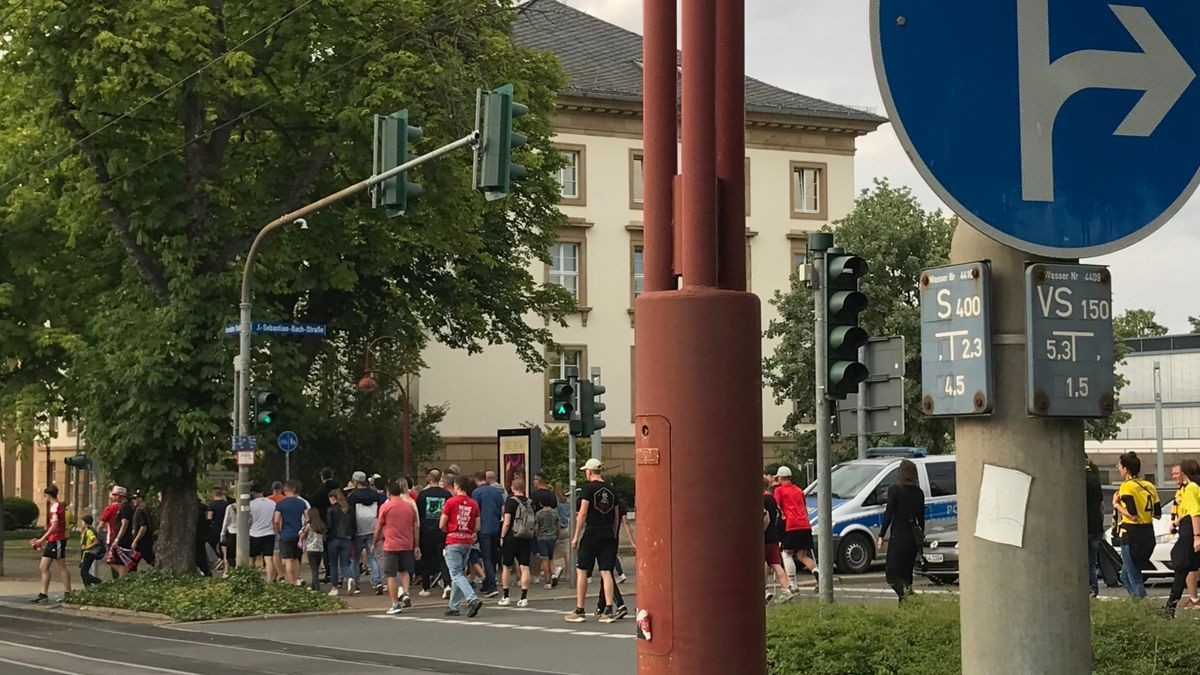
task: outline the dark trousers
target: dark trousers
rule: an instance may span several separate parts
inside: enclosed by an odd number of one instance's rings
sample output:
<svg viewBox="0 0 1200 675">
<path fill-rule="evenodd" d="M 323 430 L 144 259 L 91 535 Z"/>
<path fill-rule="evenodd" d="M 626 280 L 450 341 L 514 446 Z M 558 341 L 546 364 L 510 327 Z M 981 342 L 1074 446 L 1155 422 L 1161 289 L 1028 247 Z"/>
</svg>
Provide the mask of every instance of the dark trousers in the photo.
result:
<svg viewBox="0 0 1200 675">
<path fill-rule="evenodd" d="M 103 560 L 105 553 L 103 549 L 95 549 L 84 553 L 79 567 L 80 571 L 81 579 L 85 587 L 97 584 L 102 583 L 101 579 L 92 574 L 91 569 L 96 561 Z"/>
<path fill-rule="evenodd" d="M 208 545 L 206 539 L 197 539 L 195 546 L 195 564 L 203 576 L 212 576 L 208 552 Z"/>
<path fill-rule="evenodd" d="M 227 570 L 231 570 L 236 566 L 237 550 L 236 552 L 237 544 L 236 540 L 237 536 L 233 533 L 226 533 L 225 540 L 224 552 Z"/>
<path fill-rule="evenodd" d="M 450 576 L 443 553 L 445 541 L 445 533 L 439 530 L 433 531 L 422 530 L 420 538 L 421 559 L 418 563 L 418 570 L 422 578 L 422 590 L 429 591 L 434 577 L 440 570 L 444 587 L 448 587 L 450 582 Z"/>
<path fill-rule="evenodd" d="M 913 537 L 907 533 L 901 534 L 893 533 L 888 543 L 885 567 L 885 576 L 886 582 L 896 593 L 902 603 L 906 592 L 913 584 L 913 573 L 919 549 Z"/>
<path fill-rule="evenodd" d="M 478 537 L 484 570 L 484 579 L 482 585 L 483 592 L 489 592 L 497 590 L 496 573 L 496 564 L 498 557 L 498 533 L 492 533 L 488 534 L 480 533 Z"/>
<path fill-rule="evenodd" d="M 311 573 L 311 586 L 313 590 L 320 591 L 320 570 L 325 557 L 325 552 L 307 552 L 307 556 Z"/>
</svg>

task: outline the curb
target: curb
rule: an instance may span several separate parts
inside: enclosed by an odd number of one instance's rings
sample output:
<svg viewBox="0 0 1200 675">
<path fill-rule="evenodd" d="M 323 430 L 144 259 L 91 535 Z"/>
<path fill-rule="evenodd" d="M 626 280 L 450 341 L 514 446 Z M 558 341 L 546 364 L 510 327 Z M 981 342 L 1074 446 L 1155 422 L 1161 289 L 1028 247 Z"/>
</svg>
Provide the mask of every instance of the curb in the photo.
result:
<svg viewBox="0 0 1200 675">
<path fill-rule="evenodd" d="M 31 603 L 17 603 L 6 601 L 0 601 L 0 605 L 11 609 L 28 610 L 50 613 L 66 611 L 81 614 L 94 614 L 115 617 L 134 618 L 157 623 L 171 623 L 176 621 L 167 615 L 156 613 L 96 606 L 79 605 L 62 602 L 46 605 L 35 605 Z"/>
</svg>

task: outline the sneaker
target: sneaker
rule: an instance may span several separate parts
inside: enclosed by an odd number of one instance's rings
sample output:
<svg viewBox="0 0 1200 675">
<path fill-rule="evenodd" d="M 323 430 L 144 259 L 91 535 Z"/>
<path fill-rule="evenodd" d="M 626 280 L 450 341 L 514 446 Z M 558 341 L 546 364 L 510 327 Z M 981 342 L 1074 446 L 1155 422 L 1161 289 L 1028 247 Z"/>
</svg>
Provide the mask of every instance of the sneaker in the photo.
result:
<svg viewBox="0 0 1200 675">
<path fill-rule="evenodd" d="M 337 587 L 333 587 L 328 591 L 327 595 L 331 596 L 332 597 L 337 597 L 339 594 L 339 590 Z"/>
<path fill-rule="evenodd" d="M 1194 599 L 1189 599 L 1183 603 L 1178 606 L 1182 609 L 1200 609 L 1200 600 Z"/>
<path fill-rule="evenodd" d="M 444 613 L 445 616 L 453 617 L 457 617 L 461 616 L 460 610 L 447 609 Z"/>
<path fill-rule="evenodd" d="M 469 610 L 468 611 L 468 617 L 474 618 L 479 612 L 484 603 L 480 599 L 476 598 L 468 603 Z"/>
<path fill-rule="evenodd" d="M 451 593 L 451 588 L 449 587 L 443 588 L 442 597 L 443 600 L 449 600 Z"/>
<path fill-rule="evenodd" d="M 509 606 L 512 600 L 508 597 L 503 597 L 497 602 L 498 606 Z"/>
<path fill-rule="evenodd" d="M 594 612 L 595 616 L 599 617 L 603 615 L 605 610 L 605 606 L 598 606 Z"/>
<path fill-rule="evenodd" d="M 482 595 L 487 598 L 492 598 L 496 597 L 500 595 L 500 591 L 494 589 L 489 591 L 483 592 Z"/>
<path fill-rule="evenodd" d="M 559 576 L 557 573 L 553 576 L 552 576 L 549 584 L 547 584 L 547 588 L 556 588 L 559 582 Z"/>
<path fill-rule="evenodd" d="M 550 590 L 554 588 L 554 584 L 552 583 L 547 583 L 543 586 L 546 590 Z"/>
<path fill-rule="evenodd" d="M 623 605 L 616 607 L 614 614 L 616 620 L 624 618 L 628 615 L 628 609 Z"/>
<path fill-rule="evenodd" d="M 33 604 L 48 604 L 49 600 L 48 594 L 40 593 L 30 602 Z"/>
<path fill-rule="evenodd" d="M 536 585 L 536 584 L 540 584 L 542 583 L 542 579 L 540 575 L 538 575 L 532 579 L 532 583 Z"/>
<path fill-rule="evenodd" d="M 432 593 L 428 590 L 423 589 L 417 594 L 421 597 L 430 597 Z"/>
<path fill-rule="evenodd" d="M 627 575 L 623 573 L 616 577 L 617 584 L 618 583 L 623 583 L 627 581 Z"/>
<path fill-rule="evenodd" d="M 617 619 L 615 614 L 611 613 L 604 613 L 599 619 L 599 623 L 614 623 Z"/>
<path fill-rule="evenodd" d="M 411 595 L 405 593 L 400 599 L 400 603 L 404 608 L 408 608 L 412 607 Z"/>
<path fill-rule="evenodd" d="M 792 600 L 794 596 L 789 590 L 784 589 L 779 592 L 778 597 L 778 602 L 782 604 L 782 603 L 786 603 Z"/>
<path fill-rule="evenodd" d="M 389 609 L 386 612 L 387 615 L 396 615 L 401 614 L 403 610 L 403 606 L 398 603 L 393 603 Z"/>
<path fill-rule="evenodd" d="M 517 607 L 527 607 L 528 605 L 528 600 L 527 598 L 523 598 L 517 601 Z"/>
<path fill-rule="evenodd" d="M 384 593 L 385 587 L 380 584 L 375 584 L 374 589 L 375 595 L 381 595 Z"/>
<path fill-rule="evenodd" d="M 814 581 L 813 592 L 819 592 L 820 586 L 819 577 L 819 573 L 817 569 L 812 570 L 812 574 Z"/>
<path fill-rule="evenodd" d="M 765 603 L 770 604 L 773 599 L 774 599 L 775 595 L 772 591 L 768 590 L 765 593 Z"/>
<path fill-rule="evenodd" d="M 586 622 L 586 615 L 580 612 L 573 611 L 567 615 L 566 615 L 565 619 L 567 622 L 578 623 Z"/>
</svg>

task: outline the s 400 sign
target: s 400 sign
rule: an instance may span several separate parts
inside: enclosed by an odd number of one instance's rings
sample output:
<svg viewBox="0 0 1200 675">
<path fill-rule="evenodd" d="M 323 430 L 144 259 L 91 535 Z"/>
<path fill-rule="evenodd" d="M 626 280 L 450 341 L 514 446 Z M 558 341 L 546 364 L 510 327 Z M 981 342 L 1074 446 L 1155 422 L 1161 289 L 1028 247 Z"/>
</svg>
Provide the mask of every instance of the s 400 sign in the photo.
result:
<svg viewBox="0 0 1200 675">
<path fill-rule="evenodd" d="M 922 409 L 926 414 L 936 416 L 955 416 L 989 414 L 993 408 L 993 382 L 991 360 L 991 287 L 990 265 L 982 261 L 931 269 L 922 273 L 920 284 L 922 385 Z"/>
</svg>

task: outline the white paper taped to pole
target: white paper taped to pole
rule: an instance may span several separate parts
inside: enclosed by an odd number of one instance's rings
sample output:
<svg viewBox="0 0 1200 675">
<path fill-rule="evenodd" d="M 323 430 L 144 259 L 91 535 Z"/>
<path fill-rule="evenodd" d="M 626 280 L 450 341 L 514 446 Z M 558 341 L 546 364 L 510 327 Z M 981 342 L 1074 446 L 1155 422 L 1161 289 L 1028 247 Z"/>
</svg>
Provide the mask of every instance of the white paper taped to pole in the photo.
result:
<svg viewBox="0 0 1200 675">
<path fill-rule="evenodd" d="M 1020 548 L 1023 544 L 1026 512 L 1032 477 L 1021 471 L 985 464 L 983 469 L 978 510 L 975 528 L 975 537 Z"/>
</svg>

